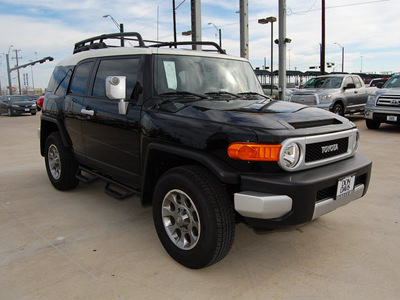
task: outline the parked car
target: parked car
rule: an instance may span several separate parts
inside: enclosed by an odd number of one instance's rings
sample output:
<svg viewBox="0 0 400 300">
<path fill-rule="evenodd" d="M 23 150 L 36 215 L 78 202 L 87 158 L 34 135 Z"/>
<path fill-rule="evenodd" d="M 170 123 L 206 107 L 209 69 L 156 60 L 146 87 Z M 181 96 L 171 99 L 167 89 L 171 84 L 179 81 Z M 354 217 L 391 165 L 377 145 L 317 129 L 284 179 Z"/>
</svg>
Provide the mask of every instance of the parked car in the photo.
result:
<svg viewBox="0 0 400 300">
<path fill-rule="evenodd" d="M 230 251 L 235 234 L 235 223 L 241 221 L 258 229 L 290 224 L 303 224 L 365 195 L 367 191 L 371 173 L 371 160 L 357 153 L 359 142 L 359 133 L 354 123 L 345 118 L 319 109 L 282 101 L 275 101 L 265 96 L 251 65 L 246 59 L 227 55 L 217 44 L 210 42 L 199 42 L 204 46 L 214 45 L 218 53 L 174 48 L 181 45 L 195 45 L 191 42 L 145 44 L 138 32 L 125 32 L 122 36 L 138 43 L 138 47 L 107 47 L 108 39 L 122 38 L 120 33 L 97 36 L 75 43 L 74 54 L 63 60 L 55 67 L 46 92 L 41 116 L 40 137 L 40 152 L 43 157 L 49 180 L 56 189 L 69 190 L 77 187 L 79 181 L 89 183 L 99 178 L 106 181 L 105 192 L 119 199 L 140 194 L 143 205 L 152 205 L 154 225 L 161 243 L 172 258 L 188 268 L 202 268 L 218 262 Z"/>
<path fill-rule="evenodd" d="M 370 87 L 375 87 L 380 88 L 385 84 L 388 79 L 389 78 L 374 78 L 376 79 L 372 79 L 369 84 Z"/>
<path fill-rule="evenodd" d="M 271 95 L 271 84 L 261 84 L 262 88 L 265 95 L 269 96 L 274 99 L 282 100 L 286 101 L 288 100 L 290 95 L 293 91 L 292 89 L 288 88 L 286 88 L 286 98 L 284 99 L 279 99 L 279 90 L 278 86 L 274 85 L 273 84 L 272 93 Z"/>
<path fill-rule="evenodd" d="M 8 96 L 3 96 L 3 97 L 0 102 L 0 114 L 2 114 L 7 113 L 9 117 L 10 116 L 24 114 L 24 113 L 28 113 L 32 115 L 36 115 L 37 109 L 36 102 L 31 100 L 28 96 L 24 95 L 10 95 Z"/>
<path fill-rule="evenodd" d="M 274 99 L 278 99 L 279 95 L 279 91 L 277 86 L 275 85 L 273 85 L 272 90 L 272 94 L 271 91 L 271 84 L 263 84 L 261 85 L 263 90 L 264 94 L 269 96 Z"/>
<path fill-rule="evenodd" d="M 376 87 L 366 87 L 361 79 L 358 75 L 348 74 L 330 74 L 316 77 L 309 80 L 303 85 L 301 89 L 295 91 L 289 96 L 289 101 L 293 102 L 317 107 L 331 111 L 342 116 L 346 113 L 353 113 L 363 111 L 369 95 L 377 89 Z"/>
<path fill-rule="evenodd" d="M 384 84 L 382 88 L 378 90 L 374 93 L 369 96 L 367 103 L 365 107 L 365 112 L 366 126 L 370 129 L 378 129 L 381 123 L 395 124 L 400 125 L 400 74 L 393 76 Z"/>
</svg>

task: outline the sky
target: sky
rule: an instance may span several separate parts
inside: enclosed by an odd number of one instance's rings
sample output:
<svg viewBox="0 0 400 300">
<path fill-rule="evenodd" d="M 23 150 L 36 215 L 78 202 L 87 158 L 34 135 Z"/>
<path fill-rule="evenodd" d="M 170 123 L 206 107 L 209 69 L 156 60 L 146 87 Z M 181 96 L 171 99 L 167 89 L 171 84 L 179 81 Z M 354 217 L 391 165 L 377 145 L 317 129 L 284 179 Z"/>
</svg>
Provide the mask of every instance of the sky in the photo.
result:
<svg viewBox="0 0 400 300">
<path fill-rule="evenodd" d="M 2 90 L 8 85 L 7 72 L 6 53 L 10 53 L 10 67 L 16 66 L 16 50 L 18 50 L 19 65 L 49 56 L 53 57 L 54 61 L 28 67 L 20 70 L 21 85 L 24 85 L 23 74 L 28 77 L 28 85 L 37 88 L 46 88 L 52 71 L 59 61 L 72 53 L 73 45 L 78 41 L 105 33 L 117 32 L 118 28 L 109 17 L 104 19 L 103 15 L 110 15 L 119 23 L 123 23 L 125 31 L 137 31 L 147 40 L 173 41 L 172 0 L 106 0 L 0 0 L 0 80 Z M 400 26 L 400 0 L 325 0 L 326 12 L 326 62 L 334 63 L 334 67 L 325 71 L 341 71 L 342 47 L 344 48 L 344 72 L 385 73 L 400 72 L 400 35 L 397 30 Z M 287 47 L 287 69 L 305 71 L 310 70 L 310 66 L 319 66 L 321 35 L 321 0 L 287 0 L 286 34 L 292 41 Z M 239 11 L 239 0 L 201 0 L 201 16 L 202 40 L 218 42 L 218 27 L 222 34 L 222 47 L 231 55 L 240 56 Z M 273 16 L 278 17 L 278 0 L 248 0 L 249 19 L 249 59 L 254 68 L 263 66 L 265 57 L 266 65 L 270 66 L 270 50 L 271 26 L 258 24 L 258 19 Z M 182 32 L 190 30 L 190 0 L 176 0 L 177 39 L 182 42 L 191 38 L 182 36 Z M 278 67 L 278 46 L 274 44 L 274 70 Z M 15 70 L 12 74 L 12 85 L 18 86 L 17 73 Z M 274 39 L 278 38 L 278 21 L 274 25 Z"/>
</svg>

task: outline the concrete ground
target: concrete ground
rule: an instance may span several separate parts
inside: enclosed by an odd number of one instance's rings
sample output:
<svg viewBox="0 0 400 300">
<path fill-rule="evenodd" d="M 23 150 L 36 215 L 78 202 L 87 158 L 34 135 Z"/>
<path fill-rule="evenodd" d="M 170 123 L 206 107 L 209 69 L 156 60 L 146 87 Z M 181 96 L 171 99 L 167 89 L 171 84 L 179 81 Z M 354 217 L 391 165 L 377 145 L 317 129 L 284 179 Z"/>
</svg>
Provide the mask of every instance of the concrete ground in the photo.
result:
<svg viewBox="0 0 400 300">
<path fill-rule="evenodd" d="M 259 234 L 242 224 L 238 224 L 234 245 L 227 257 L 213 266 L 199 270 L 190 270 L 174 262 L 162 248 L 153 226 L 151 208 L 142 208 L 137 196 L 121 202 L 103 193 L 104 184 L 100 182 L 89 186 L 81 184 L 73 191 L 61 192 L 54 189 L 47 178 L 43 159 L 39 153 L 39 141 L 36 133 L 40 117 L 40 112 L 37 116 L 0 117 L 0 299 L 378 299 L 400 299 L 400 162 L 399 155 L 400 127 L 384 125 L 377 131 L 367 130 L 362 116 L 351 117 L 361 131 L 361 153 L 373 159 L 373 172 L 369 192 L 365 197 L 307 224 Z"/>
</svg>

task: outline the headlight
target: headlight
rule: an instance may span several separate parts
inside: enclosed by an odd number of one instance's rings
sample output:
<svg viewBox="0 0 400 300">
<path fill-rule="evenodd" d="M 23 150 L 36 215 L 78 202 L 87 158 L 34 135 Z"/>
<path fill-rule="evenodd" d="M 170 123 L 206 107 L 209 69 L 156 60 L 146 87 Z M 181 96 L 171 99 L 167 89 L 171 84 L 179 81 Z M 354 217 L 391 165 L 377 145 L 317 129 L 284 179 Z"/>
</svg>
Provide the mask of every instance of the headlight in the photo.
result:
<svg viewBox="0 0 400 300">
<path fill-rule="evenodd" d="M 333 95 L 327 94 L 322 94 L 318 96 L 320 102 L 327 102 L 331 100 L 332 96 Z"/>
<path fill-rule="evenodd" d="M 32 107 L 36 107 L 36 104 L 32 104 Z"/>
<path fill-rule="evenodd" d="M 369 95 L 368 97 L 367 104 L 370 105 L 375 105 L 376 99 L 377 99 L 377 95 Z"/>
<path fill-rule="evenodd" d="M 14 104 L 10 106 L 17 108 L 20 106 Z"/>
<path fill-rule="evenodd" d="M 297 143 L 290 143 L 282 149 L 281 153 L 282 155 L 282 160 L 281 160 L 286 167 L 290 169 L 295 168 L 298 163 L 301 157 L 300 148 Z"/>
</svg>

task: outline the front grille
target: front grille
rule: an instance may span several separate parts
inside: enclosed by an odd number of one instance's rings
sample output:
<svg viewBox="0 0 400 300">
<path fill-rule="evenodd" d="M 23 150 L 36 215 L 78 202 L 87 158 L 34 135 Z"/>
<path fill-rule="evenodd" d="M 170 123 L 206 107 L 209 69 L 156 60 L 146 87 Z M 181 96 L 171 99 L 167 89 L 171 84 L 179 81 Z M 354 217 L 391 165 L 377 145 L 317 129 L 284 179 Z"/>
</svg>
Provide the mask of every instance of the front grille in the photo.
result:
<svg viewBox="0 0 400 300">
<path fill-rule="evenodd" d="M 340 155 L 346 153 L 348 150 L 348 137 L 334 140 L 320 142 L 306 145 L 306 149 L 305 162 L 307 163 L 311 162 L 325 159 Z"/>
<path fill-rule="evenodd" d="M 290 101 L 293 102 L 302 104 L 307 105 L 316 105 L 316 96 L 312 94 L 293 94 Z"/>
<path fill-rule="evenodd" d="M 400 107 L 400 95 L 381 95 L 378 100 L 377 102 L 377 106 L 385 106 Z"/>
</svg>

